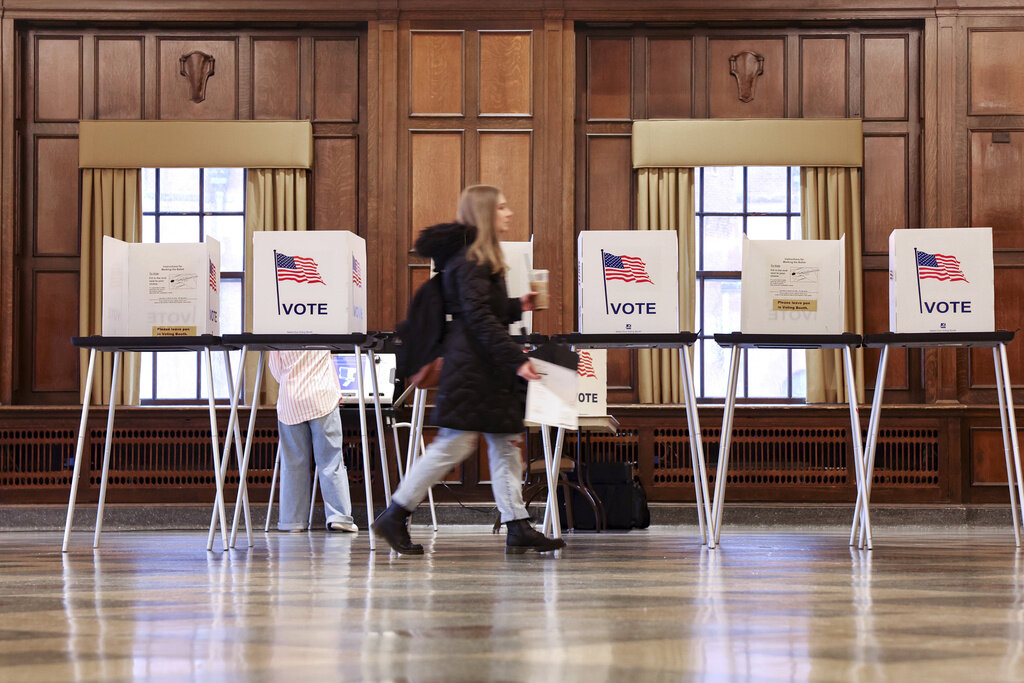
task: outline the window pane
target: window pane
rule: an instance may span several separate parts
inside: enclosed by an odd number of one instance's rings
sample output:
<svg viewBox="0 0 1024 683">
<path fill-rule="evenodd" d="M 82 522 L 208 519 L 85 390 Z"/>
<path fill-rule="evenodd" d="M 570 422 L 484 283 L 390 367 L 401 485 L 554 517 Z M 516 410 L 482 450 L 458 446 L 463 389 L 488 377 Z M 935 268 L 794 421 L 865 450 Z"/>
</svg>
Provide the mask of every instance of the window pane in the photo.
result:
<svg viewBox="0 0 1024 683">
<path fill-rule="evenodd" d="M 788 351 L 784 349 L 750 349 L 747 356 L 749 383 L 749 397 L 764 398 L 788 398 L 789 382 Z"/>
<path fill-rule="evenodd" d="M 160 221 L 160 230 L 159 239 L 161 243 L 199 243 L 199 216 L 161 216 Z"/>
<path fill-rule="evenodd" d="M 156 359 L 157 369 L 157 399 L 196 399 L 197 362 L 198 354 L 194 352 L 164 352 Z"/>
<path fill-rule="evenodd" d="M 806 398 L 806 352 L 801 350 L 791 351 L 792 361 L 792 398 Z"/>
<path fill-rule="evenodd" d="M 142 171 L 141 181 L 142 187 L 142 206 L 143 212 L 152 212 L 156 210 L 156 169 L 150 168 L 144 168 Z"/>
<path fill-rule="evenodd" d="M 749 167 L 748 172 L 748 211 L 758 213 L 783 213 L 787 211 L 788 167 Z"/>
<path fill-rule="evenodd" d="M 695 208 L 697 212 L 702 212 L 701 198 L 702 178 L 704 169 L 700 168 L 694 168 L 694 186 Z"/>
<path fill-rule="evenodd" d="M 702 373 L 701 371 L 702 365 L 701 366 L 704 344 L 713 342 L 702 340 L 698 340 L 694 345 L 694 358 L 693 362 L 694 376 L 694 386 L 697 397 L 703 397 L 705 394 Z"/>
<path fill-rule="evenodd" d="M 725 394 L 729 372 L 729 361 L 732 351 L 721 347 L 716 343 L 710 340 L 704 344 L 704 356 L 705 368 L 704 373 L 705 387 L 704 396 L 722 398 Z M 738 377 L 738 383 L 737 396 L 744 396 L 744 381 L 742 367 Z"/>
<path fill-rule="evenodd" d="M 703 296 L 703 288 L 699 285 L 703 284 L 698 280 L 696 293 L 695 310 L 693 331 L 701 334 L 702 320 Z"/>
<path fill-rule="evenodd" d="M 791 204 L 790 213 L 802 213 L 800 167 L 790 167 L 790 180 Z"/>
<path fill-rule="evenodd" d="M 742 219 L 738 217 L 728 217 L 713 216 L 704 218 L 703 224 L 704 232 L 701 247 L 703 251 L 703 271 L 740 271 L 742 261 Z"/>
<path fill-rule="evenodd" d="M 704 169 L 704 212 L 742 213 L 743 209 L 743 167 L 709 167 Z"/>
<path fill-rule="evenodd" d="M 156 225 L 157 219 L 153 216 L 145 216 L 144 214 L 142 225 L 142 234 L 141 241 L 144 243 L 151 243 L 156 242 Z"/>
<path fill-rule="evenodd" d="M 144 352 L 140 354 L 140 400 L 148 400 L 153 398 L 152 364 L 154 354 L 150 352 Z"/>
<path fill-rule="evenodd" d="M 244 216 L 207 216 L 204 220 L 204 231 L 206 237 L 212 237 L 220 242 L 220 249 L 221 271 L 232 272 L 241 272 L 244 267 Z"/>
<path fill-rule="evenodd" d="M 797 240 L 803 239 L 802 232 L 802 225 L 801 216 L 794 216 L 790 218 L 790 239 Z"/>
<path fill-rule="evenodd" d="M 750 239 L 761 239 L 786 240 L 788 236 L 787 231 L 787 218 L 784 216 L 749 216 L 747 222 L 747 234 Z"/>
<path fill-rule="evenodd" d="M 229 385 L 226 372 L 224 351 L 216 351 L 211 353 L 213 379 L 215 388 L 215 398 L 222 399 L 230 399 Z M 208 385 L 205 362 L 205 357 L 201 355 L 200 358 L 201 367 L 200 378 L 200 398 L 204 399 L 208 399 Z M 234 369 L 237 367 L 233 357 L 231 368 Z"/>
<path fill-rule="evenodd" d="M 244 212 L 244 169 L 238 168 L 206 168 L 204 172 L 204 212 Z"/>
<path fill-rule="evenodd" d="M 740 331 L 740 280 L 705 280 L 704 310 L 704 335 Z"/>
<path fill-rule="evenodd" d="M 220 334 L 240 334 L 242 330 L 242 308 L 243 304 L 242 289 L 242 279 L 222 279 L 220 294 Z"/>
<path fill-rule="evenodd" d="M 191 169 L 175 168 L 173 169 L 160 169 L 159 211 L 164 212 L 199 212 L 199 169 Z"/>
</svg>

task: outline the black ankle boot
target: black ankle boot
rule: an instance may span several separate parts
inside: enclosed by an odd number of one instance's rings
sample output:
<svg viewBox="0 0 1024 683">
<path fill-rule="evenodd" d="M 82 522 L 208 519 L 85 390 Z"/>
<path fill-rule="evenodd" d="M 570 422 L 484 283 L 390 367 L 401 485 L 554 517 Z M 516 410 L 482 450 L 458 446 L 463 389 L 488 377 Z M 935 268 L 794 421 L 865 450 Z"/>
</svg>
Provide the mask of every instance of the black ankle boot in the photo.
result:
<svg viewBox="0 0 1024 683">
<path fill-rule="evenodd" d="M 374 535 L 386 541 L 392 549 L 401 554 L 412 555 L 420 555 L 424 554 L 423 545 L 412 543 L 407 527 L 407 523 L 411 513 L 393 501 L 386 510 L 378 516 L 371 526 L 371 530 Z"/>
<path fill-rule="evenodd" d="M 530 550 L 534 550 L 538 552 L 544 552 L 556 550 L 565 547 L 565 542 L 561 539 L 548 538 L 533 528 L 528 519 L 521 519 L 507 522 L 506 552 L 515 554 L 524 553 Z"/>
</svg>

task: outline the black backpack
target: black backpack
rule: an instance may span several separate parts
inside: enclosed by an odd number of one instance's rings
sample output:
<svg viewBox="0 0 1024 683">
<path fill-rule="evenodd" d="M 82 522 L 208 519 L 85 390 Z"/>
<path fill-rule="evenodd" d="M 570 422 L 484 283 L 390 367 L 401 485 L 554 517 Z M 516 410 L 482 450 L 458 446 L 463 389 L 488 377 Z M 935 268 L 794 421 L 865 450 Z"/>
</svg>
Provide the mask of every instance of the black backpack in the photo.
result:
<svg viewBox="0 0 1024 683">
<path fill-rule="evenodd" d="M 410 383 L 420 388 L 436 386 L 440 375 L 442 348 L 446 321 L 442 277 L 440 272 L 417 289 L 409 305 L 406 319 L 399 323 L 396 329 L 396 374 L 403 378 L 409 378 Z"/>
</svg>

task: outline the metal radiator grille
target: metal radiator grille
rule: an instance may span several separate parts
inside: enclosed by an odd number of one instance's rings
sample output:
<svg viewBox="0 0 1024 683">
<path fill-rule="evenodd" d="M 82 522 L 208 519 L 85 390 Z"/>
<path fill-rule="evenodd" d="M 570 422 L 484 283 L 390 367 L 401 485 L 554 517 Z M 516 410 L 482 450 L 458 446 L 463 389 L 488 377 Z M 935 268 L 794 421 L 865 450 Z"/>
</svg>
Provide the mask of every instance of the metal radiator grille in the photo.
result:
<svg viewBox="0 0 1024 683">
<path fill-rule="evenodd" d="M 875 460 L 875 467 L 872 480 L 874 485 L 908 487 L 936 487 L 939 483 L 939 431 L 935 429 L 880 429 Z"/>
<path fill-rule="evenodd" d="M 0 488 L 32 487 L 59 488 L 67 489 L 70 485 L 74 454 L 76 433 L 70 430 L 19 429 L 15 430 L 0 430 Z"/>
</svg>

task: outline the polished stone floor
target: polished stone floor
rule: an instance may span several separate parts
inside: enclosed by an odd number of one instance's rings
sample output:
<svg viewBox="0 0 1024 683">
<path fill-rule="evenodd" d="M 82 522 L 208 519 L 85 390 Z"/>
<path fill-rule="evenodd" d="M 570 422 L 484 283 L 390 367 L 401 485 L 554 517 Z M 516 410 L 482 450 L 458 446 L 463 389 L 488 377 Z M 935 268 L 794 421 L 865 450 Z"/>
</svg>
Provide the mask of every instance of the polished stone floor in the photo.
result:
<svg viewBox="0 0 1024 683">
<path fill-rule="evenodd" d="M 365 531 L 355 537 L 324 532 L 257 535 L 253 549 L 206 553 L 204 532 L 107 532 L 98 551 L 90 549 L 91 534 L 78 532 L 71 553 L 61 556 L 58 532 L 0 533 L 0 681 L 246 680 L 323 681 L 673 681 L 677 680 L 848 681 L 1024 681 L 1024 554 L 1015 550 L 1009 529 L 876 528 L 873 552 L 850 551 L 842 529 L 726 529 L 718 551 L 701 550 L 692 527 L 666 527 L 623 534 L 575 535 L 560 557 L 503 555 L 503 539 L 477 527 L 443 527 L 436 535 L 417 527 L 413 537 L 426 542 L 428 555 L 420 558 L 370 554 Z"/>
</svg>

